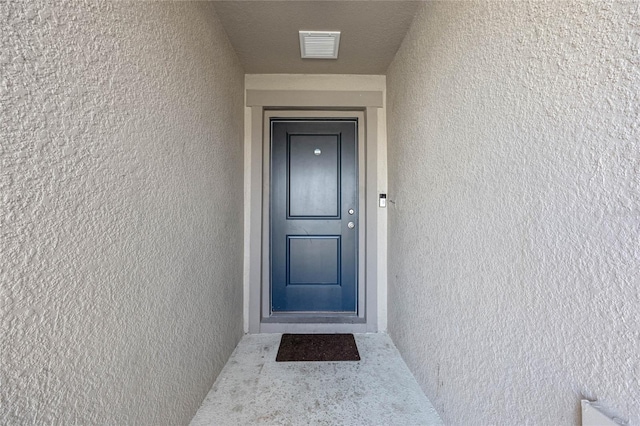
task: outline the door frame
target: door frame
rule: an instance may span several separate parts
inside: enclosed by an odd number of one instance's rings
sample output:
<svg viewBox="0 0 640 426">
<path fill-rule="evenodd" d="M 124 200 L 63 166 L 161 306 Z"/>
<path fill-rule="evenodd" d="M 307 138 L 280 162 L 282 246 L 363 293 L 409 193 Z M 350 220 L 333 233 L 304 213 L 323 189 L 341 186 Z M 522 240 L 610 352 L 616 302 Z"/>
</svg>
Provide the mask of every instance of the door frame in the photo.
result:
<svg viewBox="0 0 640 426">
<path fill-rule="evenodd" d="M 356 281 L 357 289 L 357 312 L 355 316 L 351 314 L 331 313 L 312 314 L 288 313 L 278 313 L 274 314 L 271 309 L 270 268 L 270 212 L 271 126 L 271 119 L 321 120 L 342 119 L 355 119 L 357 123 L 356 139 L 358 156 L 357 160 L 358 174 L 358 214 L 359 222 L 365 218 L 366 212 L 365 200 L 366 184 L 365 148 L 364 115 L 363 111 L 306 111 L 264 110 L 263 146 L 263 186 L 262 263 L 262 290 L 261 323 L 365 323 L 365 287 L 361 278 L 365 276 L 365 247 L 366 243 L 364 226 L 358 226 L 358 239 L 357 250 L 358 265 Z"/>
<path fill-rule="evenodd" d="M 377 109 L 383 107 L 383 93 L 376 91 L 322 91 L 246 90 L 246 106 L 250 107 L 251 129 L 250 165 L 251 169 L 250 202 L 249 271 L 249 333 L 298 332 L 377 332 L 377 253 L 378 235 L 377 154 L 378 136 Z M 270 117 L 294 118 L 357 118 L 358 129 L 360 220 L 359 244 L 358 315 L 344 316 L 332 314 L 312 315 L 296 315 L 292 314 L 272 316 L 270 312 L 269 265 L 269 199 L 269 169 Z"/>
</svg>

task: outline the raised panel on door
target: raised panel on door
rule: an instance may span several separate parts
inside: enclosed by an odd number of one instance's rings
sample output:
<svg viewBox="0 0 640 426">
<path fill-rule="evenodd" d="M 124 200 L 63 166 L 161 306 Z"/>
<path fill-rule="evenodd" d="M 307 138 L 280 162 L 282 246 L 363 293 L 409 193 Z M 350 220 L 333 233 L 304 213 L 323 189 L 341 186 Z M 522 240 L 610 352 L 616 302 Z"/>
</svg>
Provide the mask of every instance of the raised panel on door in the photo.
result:
<svg viewBox="0 0 640 426">
<path fill-rule="evenodd" d="M 306 135 L 290 135 L 288 143 L 288 218 L 339 218 L 341 173 L 340 166 L 340 138 L 336 135 Z"/>
</svg>

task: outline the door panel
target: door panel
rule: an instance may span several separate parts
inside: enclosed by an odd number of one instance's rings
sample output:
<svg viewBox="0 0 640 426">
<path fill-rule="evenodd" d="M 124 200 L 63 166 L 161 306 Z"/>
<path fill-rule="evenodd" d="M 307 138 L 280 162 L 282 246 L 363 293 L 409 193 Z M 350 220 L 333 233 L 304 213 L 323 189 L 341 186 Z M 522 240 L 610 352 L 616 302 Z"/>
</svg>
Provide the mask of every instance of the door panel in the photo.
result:
<svg viewBox="0 0 640 426">
<path fill-rule="evenodd" d="M 357 122 L 353 120 L 274 120 L 271 127 L 270 248 L 271 312 L 336 312 L 357 313 L 357 243 L 358 239 L 357 148 Z"/>
<path fill-rule="evenodd" d="M 313 236 L 309 237 L 293 236 L 288 236 L 288 264 L 289 272 L 287 281 L 287 285 L 340 285 L 340 236 Z"/>
<path fill-rule="evenodd" d="M 289 168 L 288 184 L 289 188 L 289 217 L 338 217 L 340 200 L 340 172 L 339 151 L 340 139 L 336 136 L 291 135 L 288 142 Z"/>
</svg>

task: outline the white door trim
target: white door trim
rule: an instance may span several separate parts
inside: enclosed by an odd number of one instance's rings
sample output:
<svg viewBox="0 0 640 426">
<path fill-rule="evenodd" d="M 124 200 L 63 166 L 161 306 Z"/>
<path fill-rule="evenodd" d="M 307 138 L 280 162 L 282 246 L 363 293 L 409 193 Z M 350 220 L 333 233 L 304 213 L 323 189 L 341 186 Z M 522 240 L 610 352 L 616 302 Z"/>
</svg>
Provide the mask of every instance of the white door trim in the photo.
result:
<svg viewBox="0 0 640 426">
<path fill-rule="evenodd" d="M 270 120 L 274 118 L 317 119 L 357 119 L 358 177 L 358 216 L 366 218 L 365 192 L 366 188 L 366 163 L 366 146 L 364 115 L 363 111 L 300 111 L 264 110 L 263 145 L 263 194 L 262 253 L 262 284 L 261 323 L 276 323 L 280 322 L 293 323 L 303 322 L 336 323 L 347 321 L 345 316 L 324 314 L 319 318 L 313 319 L 308 316 L 287 315 L 290 317 L 270 318 L 270 290 L 268 285 L 270 278 L 270 237 L 269 233 L 270 223 L 270 200 L 269 196 L 270 182 L 270 142 L 271 133 Z M 357 317 L 349 316 L 349 322 L 358 323 L 365 323 L 366 299 L 365 284 L 366 244 L 365 227 L 358 227 L 358 242 Z"/>
<path fill-rule="evenodd" d="M 251 233 L 249 240 L 249 333 L 286 332 L 374 332 L 378 331 L 377 316 L 377 296 L 378 230 L 377 156 L 378 136 L 377 109 L 383 106 L 383 93 L 367 91 L 360 92 L 247 90 L 247 107 L 251 107 L 251 140 L 250 159 L 251 175 L 249 204 L 250 214 L 249 222 Z M 272 116 L 275 109 L 281 110 L 276 115 L 293 114 L 299 117 L 324 116 L 331 117 L 360 116 L 359 137 L 364 137 L 362 148 L 365 186 L 364 193 L 364 235 L 364 255 L 360 280 L 364 293 L 364 308 L 361 319 L 352 318 L 352 322 L 346 323 L 341 320 L 318 322 L 264 322 L 268 315 L 268 288 L 262 284 L 268 275 L 263 263 L 265 242 L 263 232 L 266 223 L 263 190 L 268 190 L 268 182 L 265 178 L 264 156 L 265 136 L 268 140 L 268 117 Z"/>
</svg>

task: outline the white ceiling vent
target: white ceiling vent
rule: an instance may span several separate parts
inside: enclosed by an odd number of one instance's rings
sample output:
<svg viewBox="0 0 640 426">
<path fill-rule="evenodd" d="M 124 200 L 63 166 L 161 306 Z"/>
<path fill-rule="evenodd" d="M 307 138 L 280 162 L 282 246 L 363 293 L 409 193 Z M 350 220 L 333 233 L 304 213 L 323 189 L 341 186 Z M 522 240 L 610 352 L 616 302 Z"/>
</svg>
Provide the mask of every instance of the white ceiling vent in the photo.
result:
<svg viewBox="0 0 640 426">
<path fill-rule="evenodd" d="M 299 31 L 301 58 L 329 59 L 337 59 L 340 39 L 340 31 Z"/>
</svg>

